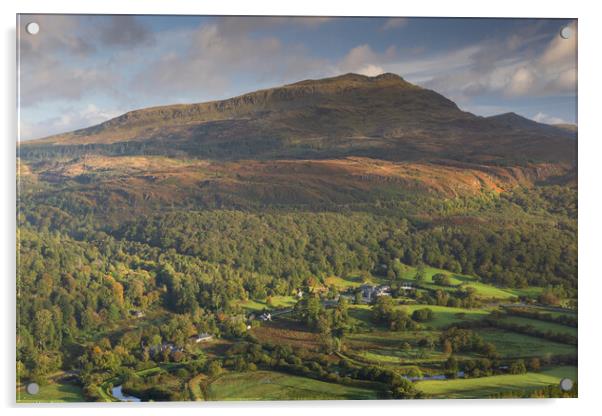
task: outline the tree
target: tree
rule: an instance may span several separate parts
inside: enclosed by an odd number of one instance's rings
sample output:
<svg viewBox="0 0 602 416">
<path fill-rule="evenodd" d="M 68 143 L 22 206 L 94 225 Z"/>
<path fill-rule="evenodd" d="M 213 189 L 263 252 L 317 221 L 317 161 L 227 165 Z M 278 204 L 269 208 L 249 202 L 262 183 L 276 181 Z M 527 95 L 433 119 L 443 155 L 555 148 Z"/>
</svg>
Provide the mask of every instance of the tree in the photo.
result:
<svg viewBox="0 0 602 416">
<path fill-rule="evenodd" d="M 372 318 L 375 322 L 380 323 L 388 323 L 392 314 L 394 309 L 393 300 L 388 296 L 378 296 L 376 301 L 372 307 Z"/>
<path fill-rule="evenodd" d="M 208 363 L 206 369 L 207 374 L 211 377 L 214 377 L 218 375 L 223 371 L 221 362 L 217 360 L 213 360 L 209 362 Z"/>
<path fill-rule="evenodd" d="M 361 290 L 357 290 L 354 295 L 354 304 L 361 304 L 362 302 L 362 294 Z"/>
<path fill-rule="evenodd" d="M 422 393 L 418 391 L 413 383 L 405 378 L 399 377 L 395 377 L 391 382 L 391 389 L 393 397 L 397 399 L 409 399 L 422 397 L 421 396 Z"/>
<path fill-rule="evenodd" d="M 424 308 L 422 309 L 416 309 L 412 314 L 412 319 L 417 322 L 425 322 L 430 321 L 434 318 L 434 314 L 432 310 L 429 308 Z"/>
<path fill-rule="evenodd" d="M 433 275 L 432 279 L 434 284 L 441 286 L 452 286 L 450 277 L 446 274 L 440 273 L 436 273 L 438 274 Z"/>
<path fill-rule="evenodd" d="M 529 362 L 529 366 L 528 364 L 529 370 L 536 372 L 539 371 L 541 367 L 541 363 L 539 358 L 535 357 L 533 357 Z"/>
<path fill-rule="evenodd" d="M 527 370 L 524 361 L 521 359 L 512 363 L 509 370 L 511 374 L 523 374 L 527 372 Z"/>
<path fill-rule="evenodd" d="M 546 289 L 539 295 L 538 300 L 541 304 L 552 306 L 557 306 L 561 303 L 559 298 L 552 290 Z"/>
<path fill-rule="evenodd" d="M 425 267 L 423 264 L 419 264 L 421 265 L 418 265 L 415 277 L 415 281 L 419 284 L 425 281 L 426 277 L 426 272 Z"/>
<path fill-rule="evenodd" d="M 307 296 L 305 296 L 296 303 L 294 309 L 294 313 L 297 317 L 297 318 L 303 322 L 311 328 L 316 328 L 318 321 L 320 317 L 323 313 L 323 307 L 318 296 L 310 292 Z"/>
<path fill-rule="evenodd" d="M 444 365 L 445 375 L 449 378 L 456 378 L 458 373 L 459 368 L 458 363 L 456 358 L 452 355 L 447 360 Z"/>
</svg>

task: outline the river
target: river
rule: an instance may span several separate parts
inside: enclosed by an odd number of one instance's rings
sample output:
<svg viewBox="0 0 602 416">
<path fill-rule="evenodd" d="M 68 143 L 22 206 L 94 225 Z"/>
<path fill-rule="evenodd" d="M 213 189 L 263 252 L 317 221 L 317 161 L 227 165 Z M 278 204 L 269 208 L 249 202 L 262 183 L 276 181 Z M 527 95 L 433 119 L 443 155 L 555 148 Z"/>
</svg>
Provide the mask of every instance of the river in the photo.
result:
<svg viewBox="0 0 602 416">
<path fill-rule="evenodd" d="M 123 402 L 141 402 L 141 399 L 138 398 L 133 396 L 127 396 L 123 394 L 122 389 L 122 385 L 118 385 L 120 386 L 113 387 L 111 391 L 112 396 Z"/>
</svg>

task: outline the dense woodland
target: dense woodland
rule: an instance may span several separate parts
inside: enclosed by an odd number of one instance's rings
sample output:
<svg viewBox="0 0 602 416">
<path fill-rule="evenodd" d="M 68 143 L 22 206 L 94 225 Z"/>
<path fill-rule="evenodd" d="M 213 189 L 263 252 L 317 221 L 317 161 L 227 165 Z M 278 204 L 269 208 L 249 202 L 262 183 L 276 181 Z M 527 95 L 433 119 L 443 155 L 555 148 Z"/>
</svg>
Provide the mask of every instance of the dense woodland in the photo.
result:
<svg viewBox="0 0 602 416">
<path fill-rule="evenodd" d="M 543 286 L 566 297 L 576 292 L 576 191 L 568 187 L 551 186 L 532 189 L 520 189 L 495 198 L 440 202 L 429 205 L 430 217 L 416 218 L 414 212 L 389 214 L 383 205 L 343 212 L 284 209 L 270 209 L 264 212 L 235 209 L 184 211 L 175 210 L 136 219 L 112 220 L 106 226 L 101 215 L 70 212 L 59 196 L 49 201 L 53 206 L 34 203 L 35 199 L 25 196 L 19 210 L 19 289 L 18 358 L 22 374 L 40 377 L 57 369 L 84 366 L 81 341 L 108 329 L 111 322 L 129 318 L 130 311 L 164 308 L 184 320 L 176 330 L 159 326 L 160 338 L 174 341 L 200 331 L 235 336 L 245 331 L 237 301 L 289 294 L 298 288 L 310 286 L 330 275 L 344 276 L 357 271 L 381 276 L 392 282 L 399 280 L 404 266 L 425 264 L 480 277 L 484 281 L 503 287 Z M 404 327 L 413 321 L 404 316 L 376 318 L 399 320 L 392 327 Z M 126 352 L 122 357 L 104 358 L 117 367 L 128 360 Z M 147 346 L 156 333 L 141 331 Z M 417 209 L 428 202 L 416 199 Z M 482 220 L 495 215 L 496 221 Z"/>
</svg>

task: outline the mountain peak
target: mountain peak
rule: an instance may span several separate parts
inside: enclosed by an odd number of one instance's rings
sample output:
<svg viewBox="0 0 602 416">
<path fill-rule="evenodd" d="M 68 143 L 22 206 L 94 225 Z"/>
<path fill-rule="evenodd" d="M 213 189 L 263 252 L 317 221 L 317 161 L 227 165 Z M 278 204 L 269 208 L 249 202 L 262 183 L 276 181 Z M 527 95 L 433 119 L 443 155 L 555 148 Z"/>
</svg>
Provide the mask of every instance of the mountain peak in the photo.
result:
<svg viewBox="0 0 602 416">
<path fill-rule="evenodd" d="M 388 73 L 383 73 L 379 75 L 372 77 L 372 79 L 377 80 L 386 80 L 405 81 L 402 77 L 396 74 L 387 72 Z"/>
<path fill-rule="evenodd" d="M 371 76 L 355 73 L 347 73 L 331 77 L 319 79 L 308 79 L 284 86 L 284 88 L 288 87 L 325 86 L 350 87 L 368 87 L 385 85 L 389 86 L 398 86 L 406 88 L 421 88 L 406 81 L 399 75 L 391 73 L 383 73 L 375 76 Z"/>
</svg>

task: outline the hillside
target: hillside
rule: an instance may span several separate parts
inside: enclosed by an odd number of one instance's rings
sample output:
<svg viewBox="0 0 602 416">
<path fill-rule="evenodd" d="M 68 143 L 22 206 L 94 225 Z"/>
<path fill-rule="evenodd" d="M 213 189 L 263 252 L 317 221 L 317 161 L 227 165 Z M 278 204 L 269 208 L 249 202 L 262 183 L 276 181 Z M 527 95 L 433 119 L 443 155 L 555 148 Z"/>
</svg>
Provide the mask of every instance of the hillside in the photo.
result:
<svg viewBox="0 0 602 416">
<path fill-rule="evenodd" d="M 253 92 L 226 100 L 197 104 L 157 107 L 133 111 L 90 128 L 20 144 L 22 179 L 27 184 L 62 186 L 91 206 L 120 207 L 177 204 L 189 206 L 256 206 L 264 204 L 298 205 L 368 203 L 378 199 L 390 199 L 405 195 L 474 196 L 484 193 L 498 193 L 542 183 L 575 184 L 575 159 L 576 143 L 571 132 L 529 120 L 512 113 L 485 118 L 460 110 L 454 102 L 435 92 L 414 85 L 393 74 L 371 77 L 347 73 L 339 77 L 303 81 L 280 87 Z"/>
</svg>

